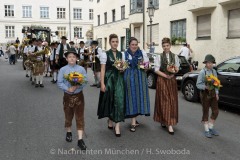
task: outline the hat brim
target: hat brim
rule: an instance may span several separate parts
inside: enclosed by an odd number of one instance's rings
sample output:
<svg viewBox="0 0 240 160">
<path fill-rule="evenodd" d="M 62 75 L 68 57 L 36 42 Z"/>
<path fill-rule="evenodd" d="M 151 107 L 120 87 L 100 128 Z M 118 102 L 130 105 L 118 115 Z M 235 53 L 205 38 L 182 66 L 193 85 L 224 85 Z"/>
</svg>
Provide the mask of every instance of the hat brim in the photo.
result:
<svg viewBox="0 0 240 160">
<path fill-rule="evenodd" d="M 64 53 L 65 57 L 66 57 L 71 53 L 77 56 L 78 56 L 77 52 L 72 51 L 68 51 Z"/>
<path fill-rule="evenodd" d="M 208 62 L 213 62 L 211 63 L 216 64 L 215 60 L 214 62 L 210 61 L 203 61 L 203 64 L 206 64 Z"/>
</svg>

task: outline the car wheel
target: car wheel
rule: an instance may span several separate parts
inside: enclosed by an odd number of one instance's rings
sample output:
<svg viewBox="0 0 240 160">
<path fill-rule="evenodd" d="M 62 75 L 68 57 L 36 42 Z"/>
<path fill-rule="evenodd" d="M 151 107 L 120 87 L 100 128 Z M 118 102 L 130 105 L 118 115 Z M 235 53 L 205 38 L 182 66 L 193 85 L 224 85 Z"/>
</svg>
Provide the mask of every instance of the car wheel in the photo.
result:
<svg viewBox="0 0 240 160">
<path fill-rule="evenodd" d="M 191 80 L 189 80 L 185 83 L 184 84 L 183 93 L 185 98 L 187 101 L 191 101 L 192 102 L 197 101 L 198 97 L 197 96 L 197 89 L 195 83 Z"/>
<path fill-rule="evenodd" d="M 154 74 L 153 73 L 149 73 L 147 76 L 148 83 L 148 87 L 151 88 L 156 88 L 156 79 Z"/>
</svg>

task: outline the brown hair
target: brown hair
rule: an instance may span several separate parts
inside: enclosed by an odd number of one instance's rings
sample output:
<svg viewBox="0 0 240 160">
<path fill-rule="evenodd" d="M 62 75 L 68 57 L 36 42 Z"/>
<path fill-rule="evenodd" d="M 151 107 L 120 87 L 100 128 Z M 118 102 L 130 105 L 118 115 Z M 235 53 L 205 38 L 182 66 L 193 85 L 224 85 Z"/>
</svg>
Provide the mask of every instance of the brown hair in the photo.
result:
<svg viewBox="0 0 240 160">
<path fill-rule="evenodd" d="M 138 44 L 138 40 L 134 37 L 131 37 L 129 41 L 129 45 L 130 45 L 132 41 L 137 41 Z"/>
<path fill-rule="evenodd" d="M 162 40 L 162 45 L 165 43 L 169 43 L 171 46 L 171 42 L 170 38 L 166 37 L 165 36 Z"/>
<path fill-rule="evenodd" d="M 115 34 L 110 34 L 109 37 L 109 44 L 113 38 L 117 38 L 118 40 L 118 36 Z"/>
</svg>

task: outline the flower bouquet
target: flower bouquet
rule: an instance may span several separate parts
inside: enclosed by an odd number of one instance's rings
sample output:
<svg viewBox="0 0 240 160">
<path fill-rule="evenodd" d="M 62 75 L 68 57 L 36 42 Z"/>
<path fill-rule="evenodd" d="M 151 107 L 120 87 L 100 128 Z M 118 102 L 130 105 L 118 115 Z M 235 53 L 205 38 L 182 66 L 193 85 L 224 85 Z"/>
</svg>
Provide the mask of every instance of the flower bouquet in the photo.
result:
<svg viewBox="0 0 240 160">
<path fill-rule="evenodd" d="M 206 90 L 208 94 L 207 97 L 207 98 L 211 98 L 215 97 L 216 93 L 215 95 L 215 89 L 218 89 L 219 90 L 222 86 L 219 79 L 212 74 L 211 75 L 207 75 L 206 78 L 206 86 L 208 86 L 208 90 Z"/>
<path fill-rule="evenodd" d="M 207 75 L 206 78 L 206 85 L 208 86 L 209 90 L 218 89 L 219 90 L 221 86 L 222 88 L 222 86 L 219 79 L 212 74 L 211 75 Z"/>
<path fill-rule="evenodd" d="M 150 69 L 151 67 L 149 62 L 145 62 L 141 61 L 143 62 L 139 62 L 138 67 L 140 69 L 142 69 L 147 70 L 145 69 Z"/>
<path fill-rule="evenodd" d="M 71 73 L 64 75 L 64 78 L 73 86 L 75 86 L 80 85 L 80 86 L 86 83 L 87 83 L 86 77 L 82 74 L 77 72 L 71 72 Z"/>
<path fill-rule="evenodd" d="M 114 62 L 113 66 L 119 70 L 122 71 L 126 70 L 129 66 L 129 65 L 127 61 L 123 61 L 119 59 L 116 59 Z"/>
<path fill-rule="evenodd" d="M 178 72 L 178 71 L 177 67 L 173 64 L 168 64 L 167 67 L 167 71 L 172 74 L 174 74 Z"/>
</svg>

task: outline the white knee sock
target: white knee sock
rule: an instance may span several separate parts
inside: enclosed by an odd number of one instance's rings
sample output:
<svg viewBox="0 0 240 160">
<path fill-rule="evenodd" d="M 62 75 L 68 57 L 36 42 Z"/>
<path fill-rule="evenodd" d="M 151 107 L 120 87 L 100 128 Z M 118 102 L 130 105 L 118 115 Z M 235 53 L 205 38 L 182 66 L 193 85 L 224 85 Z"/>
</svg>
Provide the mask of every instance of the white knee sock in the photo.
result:
<svg viewBox="0 0 240 160">
<path fill-rule="evenodd" d="M 209 122 L 208 127 L 209 125 L 209 129 L 213 129 L 214 125 L 213 123 Z"/>
<path fill-rule="evenodd" d="M 209 127 L 207 121 L 206 123 L 205 121 L 204 126 L 205 131 L 209 131 Z"/>
<path fill-rule="evenodd" d="M 40 78 L 40 76 L 39 75 L 35 76 L 36 78 L 36 84 L 39 84 Z"/>
<path fill-rule="evenodd" d="M 53 78 L 55 82 L 57 79 L 57 72 L 54 72 L 53 75 L 54 78 Z"/>
<path fill-rule="evenodd" d="M 43 84 L 43 75 L 38 76 L 40 77 L 40 84 Z"/>
</svg>

